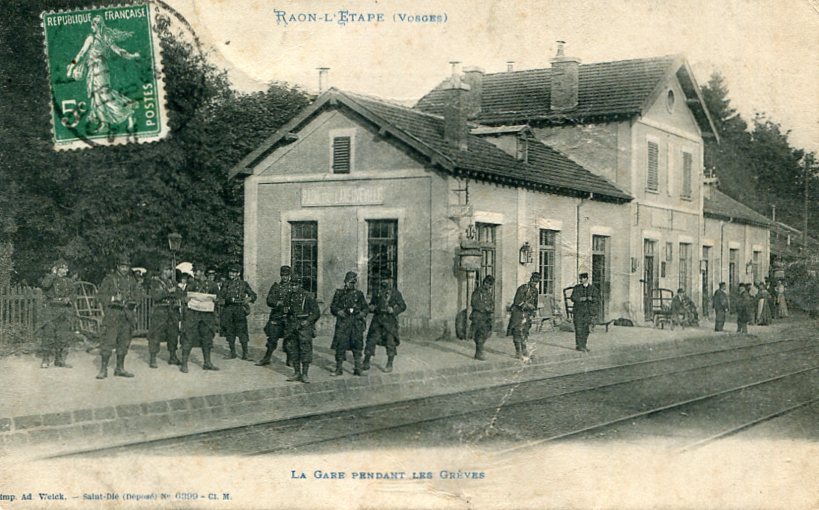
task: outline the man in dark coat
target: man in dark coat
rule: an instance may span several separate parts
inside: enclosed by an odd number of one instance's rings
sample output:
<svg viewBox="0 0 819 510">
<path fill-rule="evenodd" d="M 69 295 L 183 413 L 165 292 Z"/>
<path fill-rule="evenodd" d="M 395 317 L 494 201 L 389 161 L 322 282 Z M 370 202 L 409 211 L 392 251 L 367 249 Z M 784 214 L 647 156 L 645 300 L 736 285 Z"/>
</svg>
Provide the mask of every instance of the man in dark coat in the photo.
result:
<svg viewBox="0 0 819 510">
<path fill-rule="evenodd" d="M 487 339 L 491 336 L 494 320 L 494 313 L 495 305 L 493 287 L 495 278 L 491 275 L 487 275 L 483 280 L 480 286 L 473 293 L 471 299 L 471 310 L 470 317 L 472 325 L 473 339 L 476 345 L 475 360 L 486 361 L 484 353 L 484 345 Z"/>
<path fill-rule="evenodd" d="M 160 268 L 161 274 L 152 278 L 149 285 L 152 302 L 149 331 L 147 336 L 149 347 L 149 368 L 158 368 L 156 359 L 163 341 L 166 342 L 169 353 L 168 365 L 179 365 L 180 361 L 175 354 L 178 347 L 179 325 L 181 320 L 180 309 L 180 304 L 184 297 L 184 293 L 177 285 L 173 278 L 173 269 L 171 261 L 162 261 Z"/>
<path fill-rule="evenodd" d="M 290 289 L 291 274 L 292 272 L 290 266 L 285 265 L 280 267 L 280 282 L 276 282 L 272 284 L 267 295 L 266 303 L 270 308 L 269 320 L 263 329 L 267 337 L 265 356 L 255 365 L 260 366 L 269 365 L 272 354 L 278 346 L 278 339 L 284 337 L 285 324 L 287 315 L 286 302 Z M 291 366 L 290 351 L 292 350 L 283 345 L 287 358 L 287 366 Z"/>
<path fill-rule="evenodd" d="M 729 309 L 729 298 L 726 291 L 726 282 L 721 282 L 717 291 L 715 291 L 713 299 L 713 305 L 715 312 L 715 331 L 719 332 L 723 331 L 726 315 Z"/>
<path fill-rule="evenodd" d="M 135 377 L 132 373 L 126 371 L 124 367 L 124 361 L 130 345 L 133 330 L 136 325 L 136 317 L 135 310 L 140 296 L 136 281 L 130 269 L 130 261 L 127 256 L 123 255 L 118 258 L 116 271 L 105 276 L 98 290 L 98 298 L 103 308 L 104 316 L 102 324 L 102 329 L 100 349 L 101 357 L 101 367 L 96 379 L 103 379 L 107 377 L 107 368 L 112 352 L 116 350 L 116 367 L 113 375 L 123 377 Z"/>
<path fill-rule="evenodd" d="M 285 324 L 285 345 L 291 349 L 290 356 L 295 374 L 286 380 L 291 381 L 299 381 L 305 383 L 310 383 L 308 375 L 309 366 L 312 362 L 312 346 L 315 335 L 315 324 L 320 317 L 320 311 L 316 300 L 306 291 L 301 287 L 301 279 L 295 274 L 290 282 L 290 290 L 286 298 L 285 307 L 287 314 Z"/>
<path fill-rule="evenodd" d="M 537 286 L 540 279 L 540 273 L 534 272 L 531 276 L 529 282 L 518 287 L 511 308 L 511 314 L 507 329 L 507 336 L 513 336 L 513 341 L 516 352 L 516 357 L 524 361 L 528 361 L 529 355 L 527 344 L 528 336 L 533 318 L 536 313 L 538 304 L 538 291 Z"/>
<path fill-rule="evenodd" d="M 571 298 L 573 305 L 572 313 L 576 344 L 576 350 L 583 352 L 589 352 L 587 345 L 587 341 L 591 326 L 595 320 L 600 300 L 597 288 L 589 283 L 589 274 L 584 272 L 579 274 L 579 281 L 581 282 L 573 287 Z"/>
<path fill-rule="evenodd" d="M 43 292 L 45 301 L 44 316 L 42 327 L 42 356 L 41 369 L 50 367 L 52 353 L 55 367 L 72 368 L 65 361 L 70 342 L 73 337 L 72 321 L 74 310 L 72 302 L 74 295 L 74 283 L 68 276 L 68 263 L 62 259 L 58 259 L 52 266 L 51 272 L 43 277 L 40 287 Z"/>
<path fill-rule="evenodd" d="M 204 265 L 196 264 L 196 277 L 187 284 L 186 291 L 187 306 L 184 311 L 182 345 L 182 355 L 180 371 L 188 374 L 188 360 L 193 347 L 199 344 L 203 353 L 203 369 L 215 371 L 220 369 L 213 365 L 211 359 L 211 353 L 213 345 L 213 339 L 217 325 L 215 307 L 217 296 L 219 290 L 216 282 L 209 281 L 205 276 Z M 195 294 L 208 294 L 209 300 L 201 300 Z"/>
<path fill-rule="evenodd" d="M 398 316 L 407 309 L 402 295 L 398 289 L 394 287 L 392 278 L 388 277 L 381 280 L 381 288 L 374 292 L 368 310 L 374 314 L 368 330 L 364 362 L 361 370 L 370 370 L 370 358 L 374 356 L 377 345 L 385 346 L 388 358 L 384 372 L 392 372 L 394 359 L 397 354 L 397 347 L 400 343 L 399 332 Z"/>
<path fill-rule="evenodd" d="M 335 352 L 336 368 L 333 374 L 339 376 L 343 374 L 342 365 L 348 350 L 353 350 L 354 368 L 354 375 L 361 375 L 361 356 L 363 349 L 363 334 L 366 327 L 366 316 L 368 312 L 368 306 L 364 294 L 356 288 L 357 280 L 357 273 L 350 271 L 345 276 L 343 289 L 336 289 L 331 305 L 331 312 L 336 318 L 335 329 L 331 347 Z"/>
<path fill-rule="evenodd" d="M 249 338 L 247 321 L 246 316 L 250 313 L 249 305 L 257 300 L 257 296 L 248 283 L 239 277 L 241 269 L 237 264 L 229 268 L 228 274 L 229 278 L 218 291 L 219 293 L 218 301 L 223 308 L 221 317 L 223 322 L 222 326 L 230 351 L 224 358 L 233 359 L 237 358 L 235 342 L 238 335 L 242 350 L 241 360 L 248 360 L 248 346 Z M 211 285 L 218 286 L 214 279 Z"/>
</svg>

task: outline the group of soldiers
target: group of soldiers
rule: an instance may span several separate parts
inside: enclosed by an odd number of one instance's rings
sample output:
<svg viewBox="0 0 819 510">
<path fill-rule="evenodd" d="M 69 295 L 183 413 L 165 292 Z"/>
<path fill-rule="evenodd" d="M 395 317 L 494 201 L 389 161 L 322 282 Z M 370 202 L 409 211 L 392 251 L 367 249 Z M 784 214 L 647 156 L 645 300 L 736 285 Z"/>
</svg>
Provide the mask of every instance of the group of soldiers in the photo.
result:
<svg viewBox="0 0 819 510">
<path fill-rule="evenodd" d="M 510 310 L 510 318 L 506 332 L 507 336 L 512 336 L 517 358 L 527 362 L 531 358 L 527 344 L 530 329 L 537 313 L 539 293 L 538 286 L 541 280 L 541 274 L 533 271 L 528 282 L 517 288 Z M 588 272 L 579 274 L 579 283 L 573 287 L 571 296 L 574 328 L 576 345 L 575 349 L 582 352 L 590 352 L 587 343 L 591 327 L 595 319 L 600 300 L 599 290 L 590 284 Z M 495 278 L 491 275 L 486 275 L 482 281 L 480 286 L 474 291 L 470 302 L 471 306 L 472 335 L 476 348 L 474 358 L 481 361 L 485 360 L 484 346 L 493 329 L 495 303 L 493 289 Z"/>
<path fill-rule="evenodd" d="M 150 279 L 146 290 L 134 277 L 128 257 L 120 256 L 114 271 L 103 278 L 97 296 L 104 312 L 100 335 L 100 369 L 97 379 L 107 379 L 110 357 L 116 353 L 115 377 L 135 377 L 124 366 L 136 322 L 136 307 L 146 291 L 153 301 L 148 336 L 150 368 L 157 368 L 157 359 L 162 342 L 168 346 L 168 365 L 177 365 L 182 373 L 188 373 L 191 350 L 198 345 L 202 350 L 204 370 L 220 370 L 212 361 L 213 339 L 218 330 L 226 339 L 229 350 L 226 359 L 237 359 L 236 340 L 241 346 L 241 359 L 248 360 L 248 315 L 257 295 L 242 277 L 239 266 L 230 266 L 227 280 L 219 284 L 215 278 L 215 271 L 206 271 L 202 264 L 177 274 L 170 261 L 162 262 L 159 275 Z M 370 363 L 378 345 L 386 349 L 387 361 L 383 371 L 392 372 L 400 340 L 398 316 L 408 308 L 390 276 L 382 277 L 368 304 L 365 294 L 357 288 L 357 273 L 350 271 L 345 274 L 343 286 L 335 291 L 329 308 L 336 321 L 331 347 L 335 355 L 335 376 L 343 375 L 343 367 L 348 351 L 352 351 L 354 376 L 371 369 Z M 266 353 L 255 365 L 268 366 L 281 338 L 286 356 L 286 364 L 295 370 L 289 381 L 309 382 L 309 367 L 313 360 L 313 340 L 321 313 L 316 298 L 303 288 L 301 277 L 288 266 L 281 266 L 279 280 L 270 287 L 266 301 L 271 310 L 264 331 L 267 337 Z M 43 369 L 50 366 L 69 367 L 66 360 L 72 329 L 73 282 L 67 277 L 68 264 L 60 258 L 40 284 L 46 297 L 46 318 L 43 335 Z M 513 339 L 517 358 L 529 361 L 528 336 L 537 312 L 540 274 L 536 272 L 515 293 L 506 334 Z M 492 332 L 495 312 L 494 277 L 489 274 L 471 296 L 472 336 L 476 347 L 474 359 L 485 361 L 485 344 Z M 587 339 L 600 299 L 597 289 L 589 284 L 588 273 L 582 273 L 572 295 L 576 350 L 588 352 Z M 371 313 L 369 329 L 366 320 Z"/>
</svg>

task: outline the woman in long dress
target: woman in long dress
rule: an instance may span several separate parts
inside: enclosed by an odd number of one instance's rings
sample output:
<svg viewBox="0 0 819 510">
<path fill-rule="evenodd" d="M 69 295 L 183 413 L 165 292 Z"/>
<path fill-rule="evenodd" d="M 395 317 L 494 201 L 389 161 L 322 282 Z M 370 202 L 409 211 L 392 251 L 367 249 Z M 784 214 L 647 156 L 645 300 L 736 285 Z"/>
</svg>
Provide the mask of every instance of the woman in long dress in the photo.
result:
<svg viewBox="0 0 819 510">
<path fill-rule="evenodd" d="M 758 299 L 757 312 L 757 325 L 769 325 L 771 321 L 771 311 L 768 298 L 770 296 L 765 284 L 760 283 L 757 298 Z"/>
<path fill-rule="evenodd" d="M 779 318 L 785 318 L 789 316 L 789 312 L 787 302 L 785 296 L 785 288 L 784 283 L 780 280 L 777 286 L 777 294 L 776 303 L 778 311 Z"/>
<path fill-rule="evenodd" d="M 91 31 L 74 60 L 67 67 L 67 77 L 77 80 L 85 79 L 90 106 L 87 122 L 94 122 L 98 124 L 95 132 L 106 132 L 110 125 L 117 125 L 127 120 L 129 131 L 134 129 L 134 114 L 138 106 L 137 102 L 112 88 L 109 63 L 112 52 L 124 59 L 133 60 L 140 58 L 139 52 L 130 53 L 118 46 L 116 42 L 129 38 L 133 33 L 107 27 L 99 14 L 92 19 Z"/>
</svg>

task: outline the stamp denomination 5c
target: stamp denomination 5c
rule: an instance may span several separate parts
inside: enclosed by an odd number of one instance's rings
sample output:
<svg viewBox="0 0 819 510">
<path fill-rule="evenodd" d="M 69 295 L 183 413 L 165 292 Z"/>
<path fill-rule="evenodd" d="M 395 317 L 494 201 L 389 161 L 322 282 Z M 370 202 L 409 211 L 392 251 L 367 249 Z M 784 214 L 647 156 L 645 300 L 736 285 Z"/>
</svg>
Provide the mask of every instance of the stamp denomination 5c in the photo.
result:
<svg viewBox="0 0 819 510">
<path fill-rule="evenodd" d="M 133 142 L 153 141 L 164 137 L 168 131 L 158 38 L 153 32 L 152 8 L 148 3 L 68 11 L 42 13 L 42 19 L 51 91 L 51 112 L 54 144 L 57 149 L 68 149 Z"/>
</svg>

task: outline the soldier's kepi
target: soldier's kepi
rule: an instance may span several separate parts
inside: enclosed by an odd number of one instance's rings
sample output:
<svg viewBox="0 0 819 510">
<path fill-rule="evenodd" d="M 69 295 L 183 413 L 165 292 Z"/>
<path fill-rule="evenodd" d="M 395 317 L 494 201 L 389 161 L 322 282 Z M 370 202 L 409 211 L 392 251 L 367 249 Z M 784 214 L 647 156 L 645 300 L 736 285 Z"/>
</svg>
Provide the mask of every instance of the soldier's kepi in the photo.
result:
<svg viewBox="0 0 819 510">
<path fill-rule="evenodd" d="M 531 326 L 532 320 L 537 310 L 538 302 L 538 291 L 537 287 L 541 277 L 540 273 L 534 272 L 531 276 L 529 282 L 520 286 L 517 290 L 511 308 L 511 314 L 507 330 L 507 336 L 512 336 L 517 358 L 525 361 L 529 361 L 529 353 L 527 344 L 528 336 Z"/>
</svg>

